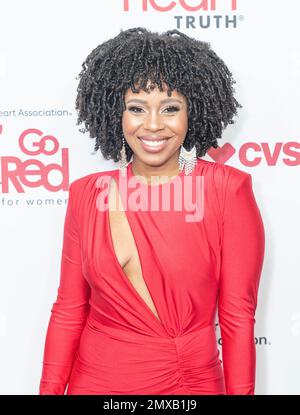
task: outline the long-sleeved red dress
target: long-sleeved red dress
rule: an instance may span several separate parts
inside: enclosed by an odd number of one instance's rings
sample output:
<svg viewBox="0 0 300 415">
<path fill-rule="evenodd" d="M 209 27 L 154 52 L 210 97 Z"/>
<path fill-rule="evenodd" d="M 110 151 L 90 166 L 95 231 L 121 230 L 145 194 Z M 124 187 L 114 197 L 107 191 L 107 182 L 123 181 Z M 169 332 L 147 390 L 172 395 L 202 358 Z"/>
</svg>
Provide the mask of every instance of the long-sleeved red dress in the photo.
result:
<svg viewBox="0 0 300 415">
<path fill-rule="evenodd" d="M 56 300 L 53 304 L 45 341 L 42 373 L 38 394 L 255 394 L 256 355 L 254 330 L 258 291 L 264 256 L 265 238 L 263 221 L 253 192 L 251 175 L 232 166 L 198 159 L 196 167 L 190 175 L 194 191 L 201 182 L 203 216 L 197 220 L 186 220 L 188 208 L 163 210 L 126 208 L 125 212 L 136 246 L 144 280 L 157 311 L 156 316 L 127 277 L 117 258 L 113 243 L 108 210 L 103 208 L 108 186 L 103 185 L 105 177 L 114 178 L 122 195 L 124 207 L 138 187 L 123 189 L 118 169 L 90 174 L 71 182 L 64 226 L 60 279 Z M 186 188 L 183 172 L 168 183 L 150 185 L 140 181 L 140 188 L 149 192 L 154 187 L 165 195 L 168 187 L 171 201 L 183 199 L 183 193 L 175 193 L 174 182 Z M 216 314 L 220 325 L 222 355 L 220 359 L 216 333 Z M 127 168 L 127 179 L 135 178 L 131 162 Z M 202 182 L 195 177 L 203 177 Z"/>
</svg>

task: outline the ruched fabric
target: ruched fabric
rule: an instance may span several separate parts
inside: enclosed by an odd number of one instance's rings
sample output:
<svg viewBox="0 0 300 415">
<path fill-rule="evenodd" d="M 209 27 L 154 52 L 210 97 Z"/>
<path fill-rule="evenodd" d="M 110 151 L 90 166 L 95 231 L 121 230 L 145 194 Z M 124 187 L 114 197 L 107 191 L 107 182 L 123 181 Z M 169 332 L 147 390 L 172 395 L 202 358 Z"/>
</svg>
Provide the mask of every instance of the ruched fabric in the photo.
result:
<svg viewBox="0 0 300 415">
<path fill-rule="evenodd" d="M 256 355 L 254 330 L 258 291 L 263 262 L 265 241 L 263 221 L 253 193 L 251 175 L 234 167 L 199 159 L 187 185 L 182 172 L 172 182 L 155 185 L 157 193 L 153 196 L 153 186 L 140 183 L 140 187 L 126 188 L 118 170 L 93 173 L 71 182 L 64 226 L 60 279 L 56 300 L 53 304 L 45 341 L 42 372 L 39 394 L 254 394 L 255 388 Z M 144 279 L 158 314 L 159 319 L 153 312 L 125 275 L 114 250 L 108 212 L 103 206 L 111 178 L 118 184 L 128 222 L 136 245 Z M 148 198 L 143 197 L 142 205 L 169 191 L 171 210 L 149 209 L 131 210 L 130 204 L 137 188 L 143 189 Z M 202 216 L 191 220 L 191 203 L 181 209 L 174 208 L 176 200 L 184 201 L 184 191 L 189 185 L 194 193 L 201 188 L 201 198 L 194 198 Z M 216 331 L 216 316 L 220 324 L 222 343 L 218 345 Z M 127 168 L 127 179 L 134 178 L 131 162 Z M 182 184 L 182 193 L 176 193 L 174 183 Z"/>
</svg>

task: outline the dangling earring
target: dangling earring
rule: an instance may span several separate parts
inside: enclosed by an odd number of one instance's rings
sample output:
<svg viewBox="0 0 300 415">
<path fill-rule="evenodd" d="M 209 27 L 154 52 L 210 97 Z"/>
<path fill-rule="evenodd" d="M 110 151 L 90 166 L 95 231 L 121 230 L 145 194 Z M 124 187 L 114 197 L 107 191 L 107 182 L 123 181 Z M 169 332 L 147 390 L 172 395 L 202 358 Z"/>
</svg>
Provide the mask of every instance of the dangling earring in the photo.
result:
<svg viewBox="0 0 300 415">
<path fill-rule="evenodd" d="M 179 157 L 178 161 L 179 163 L 179 170 L 182 171 L 184 167 L 185 171 L 185 175 L 187 175 L 191 173 L 195 167 L 197 163 L 196 149 L 195 144 L 190 151 L 186 150 L 183 145 L 181 145 Z"/>
<path fill-rule="evenodd" d="M 126 174 L 127 162 L 125 146 L 125 140 L 123 135 L 122 140 L 121 157 L 119 163 L 119 170 L 121 171 L 121 175 L 124 177 Z"/>
</svg>

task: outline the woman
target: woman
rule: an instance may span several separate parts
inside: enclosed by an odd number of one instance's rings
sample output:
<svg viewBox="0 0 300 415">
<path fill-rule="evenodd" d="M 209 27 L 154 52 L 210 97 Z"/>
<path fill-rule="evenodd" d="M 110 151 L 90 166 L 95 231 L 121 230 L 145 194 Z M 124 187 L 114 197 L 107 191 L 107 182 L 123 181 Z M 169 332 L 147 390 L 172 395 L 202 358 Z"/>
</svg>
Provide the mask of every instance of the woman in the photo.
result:
<svg viewBox="0 0 300 415">
<path fill-rule="evenodd" d="M 40 394 L 109 394 L 255 394 L 255 353 L 254 328 L 258 289 L 264 254 L 264 226 L 252 189 L 251 175 L 237 168 L 201 159 L 210 147 L 218 148 L 217 140 L 240 106 L 233 96 L 232 75 L 224 63 L 211 49 L 209 44 L 195 40 L 174 29 L 160 35 L 139 27 L 124 31 L 94 49 L 83 64 L 76 103 L 78 123 L 83 122 L 91 138 L 95 138 L 95 152 L 100 148 L 103 157 L 119 163 L 119 169 L 89 174 L 74 181 L 70 185 L 68 206 L 65 219 L 60 281 L 57 298 L 52 309 L 45 344 Z M 215 319 L 217 308 L 222 340 L 222 361 L 217 346 Z M 197 210 L 197 215 L 188 215 L 191 205 Z M 158 194 L 164 204 L 157 209 Z M 197 194 L 196 206 L 192 203 L 195 190 Z"/>
</svg>

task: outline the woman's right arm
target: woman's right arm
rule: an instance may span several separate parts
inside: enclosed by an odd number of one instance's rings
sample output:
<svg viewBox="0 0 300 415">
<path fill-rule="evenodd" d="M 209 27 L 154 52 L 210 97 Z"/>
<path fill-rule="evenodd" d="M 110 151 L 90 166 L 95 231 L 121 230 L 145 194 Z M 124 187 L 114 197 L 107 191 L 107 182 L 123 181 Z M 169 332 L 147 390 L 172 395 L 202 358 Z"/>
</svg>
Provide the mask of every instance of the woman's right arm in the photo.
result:
<svg viewBox="0 0 300 415">
<path fill-rule="evenodd" d="M 63 241 L 63 245 L 61 257 L 60 282 L 57 292 L 57 296 L 56 300 L 53 304 L 45 341 L 42 374 L 39 387 L 39 394 L 63 395 L 68 383 L 79 342 L 82 331 L 84 327 L 89 309 L 90 287 L 82 273 L 80 241 L 78 226 L 74 214 L 73 204 L 74 194 L 77 190 L 72 182 L 69 189 L 69 196 L 64 224 Z"/>
</svg>

